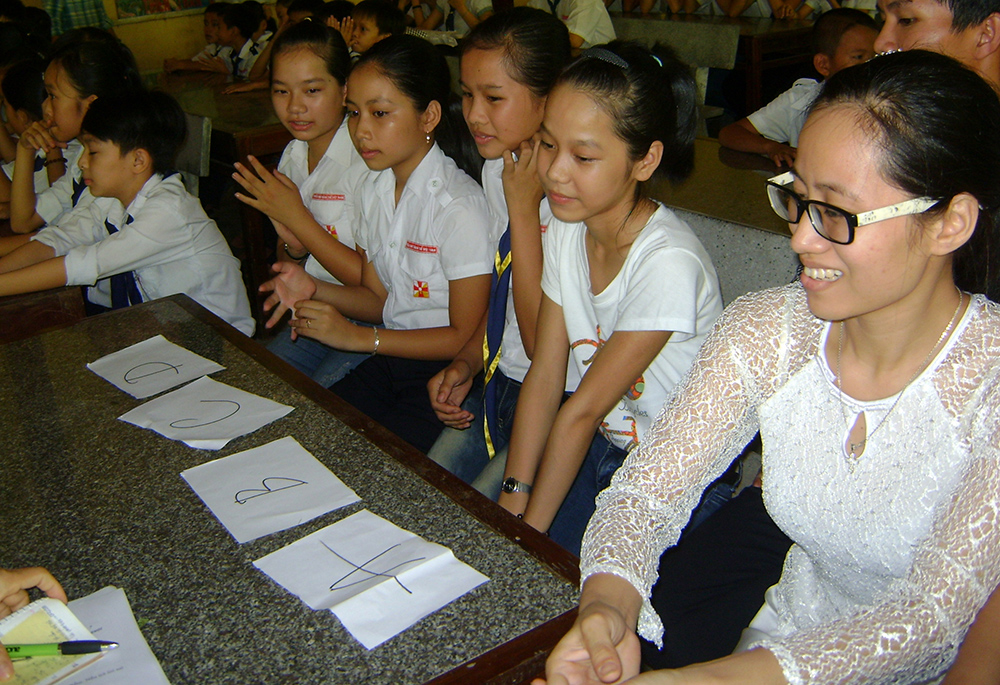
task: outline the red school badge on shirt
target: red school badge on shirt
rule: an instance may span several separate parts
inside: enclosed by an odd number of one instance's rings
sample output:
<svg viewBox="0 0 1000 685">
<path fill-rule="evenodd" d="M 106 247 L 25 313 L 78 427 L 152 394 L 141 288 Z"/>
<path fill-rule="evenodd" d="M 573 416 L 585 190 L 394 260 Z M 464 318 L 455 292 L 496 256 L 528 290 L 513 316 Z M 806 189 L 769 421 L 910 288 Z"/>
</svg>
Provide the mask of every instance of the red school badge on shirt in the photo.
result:
<svg viewBox="0 0 1000 685">
<path fill-rule="evenodd" d="M 336 227 L 333 225 L 323 225 L 326 232 L 334 238 L 338 238 Z"/>
<path fill-rule="evenodd" d="M 416 280 L 413 283 L 413 297 L 418 298 L 429 298 L 429 286 L 427 282 Z"/>
</svg>

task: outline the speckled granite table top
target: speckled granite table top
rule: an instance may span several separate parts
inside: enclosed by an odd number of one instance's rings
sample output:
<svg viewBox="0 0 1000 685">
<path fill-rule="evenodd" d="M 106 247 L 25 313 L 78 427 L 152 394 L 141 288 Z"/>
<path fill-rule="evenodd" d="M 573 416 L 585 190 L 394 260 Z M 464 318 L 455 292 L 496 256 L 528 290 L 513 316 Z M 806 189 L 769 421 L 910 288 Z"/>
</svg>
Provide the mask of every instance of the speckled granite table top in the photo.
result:
<svg viewBox="0 0 1000 685">
<path fill-rule="evenodd" d="M 516 520 L 503 536 L 432 485 L 253 358 L 270 363 L 263 349 L 243 351 L 172 298 L 89 319 L 76 325 L 0 347 L 0 424 L 4 440 L 0 497 L 0 566 L 46 565 L 61 580 L 72 599 L 112 584 L 124 588 L 151 647 L 172 683 L 418 683 L 431 680 L 573 609 L 577 595 L 571 573 L 540 561 L 526 550 Z M 457 557 L 489 576 L 490 581 L 370 652 L 353 640 L 329 611 L 313 611 L 253 567 L 250 562 L 363 508 L 454 551 Z M 157 334 L 228 367 L 214 379 L 295 407 L 290 415 L 215 452 L 198 451 L 115 419 L 140 403 L 84 368 L 86 363 Z M 291 435 L 358 493 L 363 501 L 303 525 L 239 546 L 179 476 L 184 469 L 286 436 Z M 489 513 L 492 506 L 470 490 L 457 494 Z M 548 553 L 561 551 L 543 538 L 528 545 Z M 483 676 L 451 682 L 485 682 Z"/>
</svg>

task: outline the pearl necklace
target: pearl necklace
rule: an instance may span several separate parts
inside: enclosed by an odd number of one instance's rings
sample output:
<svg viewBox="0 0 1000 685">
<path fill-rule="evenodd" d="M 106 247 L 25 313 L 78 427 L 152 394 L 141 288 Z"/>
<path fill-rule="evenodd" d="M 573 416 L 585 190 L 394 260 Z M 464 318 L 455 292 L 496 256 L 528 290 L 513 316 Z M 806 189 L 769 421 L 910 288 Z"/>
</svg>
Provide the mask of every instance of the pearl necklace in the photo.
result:
<svg viewBox="0 0 1000 685">
<path fill-rule="evenodd" d="M 873 437 L 886 421 L 901 399 L 903 394 L 912 383 L 923 371 L 936 353 L 949 336 L 958 320 L 964 301 L 964 293 L 956 288 L 960 296 L 959 302 L 948 325 L 941 334 L 937 341 L 921 364 L 899 392 L 895 400 L 876 427 L 859 442 L 848 442 L 849 454 L 852 464 L 858 460 L 859 452 L 863 451 L 869 438 Z M 844 322 L 840 321 L 838 338 L 837 371 L 837 384 L 841 402 L 841 411 L 845 424 L 852 430 L 850 423 L 844 409 L 845 405 L 842 384 L 841 364 L 844 333 Z"/>
</svg>

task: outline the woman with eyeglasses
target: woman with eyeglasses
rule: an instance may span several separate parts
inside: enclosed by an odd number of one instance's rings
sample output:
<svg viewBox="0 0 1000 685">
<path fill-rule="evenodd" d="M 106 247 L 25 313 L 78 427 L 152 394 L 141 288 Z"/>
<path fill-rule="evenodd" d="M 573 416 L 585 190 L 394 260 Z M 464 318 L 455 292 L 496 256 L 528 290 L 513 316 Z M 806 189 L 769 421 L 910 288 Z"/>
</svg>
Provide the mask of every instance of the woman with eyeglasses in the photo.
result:
<svg viewBox="0 0 1000 685">
<path fill-rule="evenodd" d="M 795 169 L 767 185 L 772 208 L 791 225 L 791 244 L 804 265 L 799 283 L 742 297 L 724 312 L 686 378 L 603 494 L 584 539 L 580 570 L 584 581 L 577 622 L 551 654 L 547 667 L 548 684 L 615 683 L 637 675 L 639 666 L 637 633 L 655 642 L 664 630 L 648 601 L 661 551 L 676 542 L 703 488 L 720 474 L 759 428 L 763 439 L 763 498 L 774 521 L 793 541 L 783 571 L 733 656 L 679 670 L 646 672 L 629 683 L 933 682 L 946 672 L 967 629 L 1000 579 L 1000 307 L 995 304 L 1000 205 L 1000 104 L 994 91 L 974 73 L 938 54 L 915 51 L 885 56 L 843 71 L 828 82 L 803 129 Z"/>
</svg>

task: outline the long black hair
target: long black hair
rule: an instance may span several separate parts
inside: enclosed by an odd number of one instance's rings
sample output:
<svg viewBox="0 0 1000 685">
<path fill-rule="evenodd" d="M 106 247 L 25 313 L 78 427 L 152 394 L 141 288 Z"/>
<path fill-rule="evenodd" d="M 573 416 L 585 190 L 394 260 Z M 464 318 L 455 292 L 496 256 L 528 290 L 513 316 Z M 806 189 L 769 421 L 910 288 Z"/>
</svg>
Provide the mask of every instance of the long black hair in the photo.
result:
<svg viewBox="0 0 1000 685">
<path fill-rule="evenodd" d="M 536 97 L 543 98 L 547 96 L 560 73 L 570 59 L 571 49 L 568 30 L 563 22 L 550 13 L 530 7 L 517 7 L 492 15 L 472 29 L 460 44 L 460 53 L 463 57 L 469 50 L 502 50 L 501 61 L 507 74 L 514 80 L 528 88 Z"/>
<path fill-rule="evenodd" d="M 410 100 L 418 112 L 424 112 L 432 101 L 438 101 L 442 112 L 441 120 L 435 129 L 435 140 L 444 152 L 464 171 L 479 182 L 483 160 L 478 151 L 462 115 L 460 99 L 451 91 L 451 77 L 449 68 L 444 56 L 436 47 L 424 39 L 405 34 L 390 36 L 378 42 L 360 58 L 354 69 L 370 65 L 392 82 L 394 86 Z"/>
<path fill-rule="evenodd" d="M 308 18 L 285 30 L 281 35 L 276 38 L 271 52 L 270 73 L 273 77 L 275 61 L 280 54 L 297 49 L 308 49 L 323 61 L 328 72 L 341 86 L 345 85 L 351 68 L 350 55 L 346 44 L 341 34 L 318 21 Z"/>
<path fill-rule="evenodd" d="M 645 155 L 654 141 L 663 143 L 662 159 L 654 173 L 663 175 L 673 183 L 679 183 L 689 176 L 694 166 L 694 142 L 697 120 L 697 91 L 691 71 L 669 47 L 658 44 L 650 50 L 636 43 L 624 41 L 613 42 L 584 51 L 578 59 L 568 66 L 559 79 L 557 85 L 564 84 L 588 94 L 594 102 L 606 112 L 613 123 L 615 133 L 626 145 L 633 161 Z"/>
<path fill-rule="evenodd" d="M 993 300 L 1000 298 L 1000 254 L 996 243 L 1000 214 L 1000 106 L 996 91 L 977 74 L 947 56 L 916 50 L 877 57 L 866 63 L 843 70 L 830 79 L 811 108 L 813 112 L 836 106 L 847 106 L 856 110 L 858 121 L 880 151 L 877 163 L 882 176 L 888 183 L 913 196 L 940 200 L 927 214 L 943 211 L 954 196 L 965 192 L 975 197 L 981 207 L 973 237 L 955 253 L 953 270 L 956 284 L 965 291 L 985 293 Z"/>
</svg>

